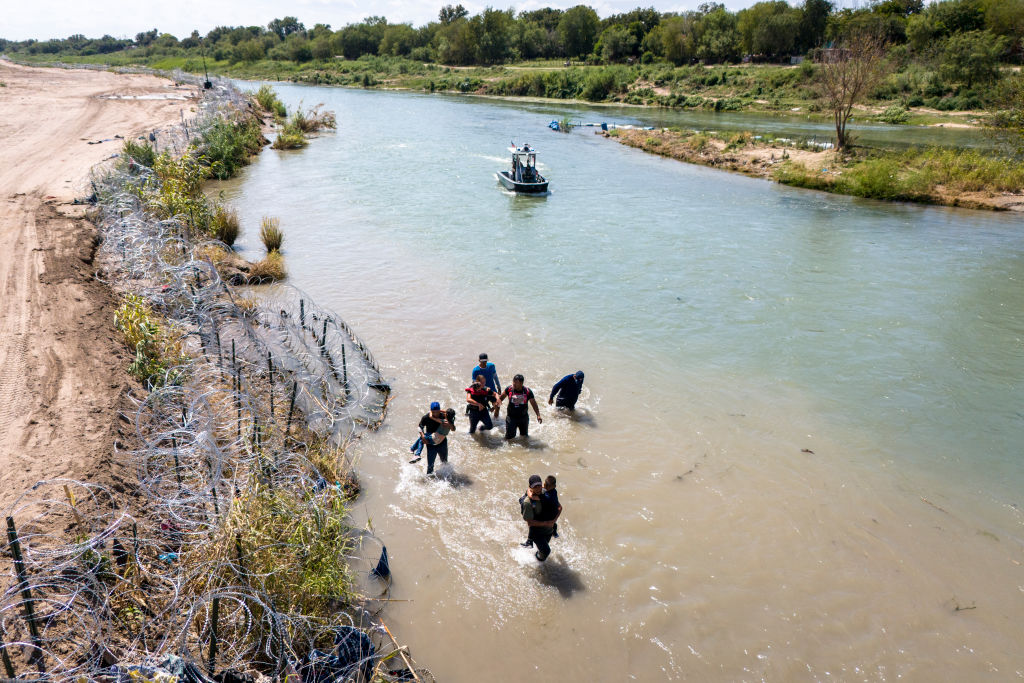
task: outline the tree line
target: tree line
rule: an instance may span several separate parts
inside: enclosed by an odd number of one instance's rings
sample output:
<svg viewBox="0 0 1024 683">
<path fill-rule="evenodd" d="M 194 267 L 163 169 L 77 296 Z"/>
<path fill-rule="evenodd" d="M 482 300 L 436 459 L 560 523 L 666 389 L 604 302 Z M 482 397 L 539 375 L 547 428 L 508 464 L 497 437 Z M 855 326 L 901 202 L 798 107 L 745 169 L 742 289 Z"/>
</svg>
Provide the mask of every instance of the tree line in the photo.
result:
<svg viewBox="0 0 1024 683">
<path fill-rule="evenodd" d="M 71 37 L 51 40 L 0 41 L 0 51 L 45 54 L 96 55 L 138 49 L 145 56 L 202 51 L 220 62 L 247 63 L 270 59 L 302 63 L 336 58 L 355 59 L 366 55 L 406 57 L 414 60 L 460 66 L 491 65 L 530 59 L 570 59 L 595 63 L 670 62 L 676 65 L 752 61 L 780 61 L 824 47 L 855 31 L 881 35 L 900 57 L 930 61 L 974 83 L 993 79 L 999 62 L 1020 62 L 1024 56 L 1024 0 L 944 0 L 925 5 L 923 0 L 873 0 L 856 9 L 838 9 L 828 0 L 805 0 L 794 6 L 783 0 L 767 0 L 734 13 L 718 2 L 703 3 L 696 10 L 678 13 L 641 8 L 601 19 L 593 8 L 583 4 L 564 10 L 548 8 L 519 12 L 489 8 L 472 16 L 461 4 L 442 6 L 436 20 L 414 29 L 411 23 L 392 23 L 378 15 L 334 30 L 324 23 L 308 28 L 294 16 L 276 19 L 263 26 L 218 26 L 202 37 L 197 30 L 183 40 L 155 29 L 137 34 L 133 39 Z"/>
</svg>

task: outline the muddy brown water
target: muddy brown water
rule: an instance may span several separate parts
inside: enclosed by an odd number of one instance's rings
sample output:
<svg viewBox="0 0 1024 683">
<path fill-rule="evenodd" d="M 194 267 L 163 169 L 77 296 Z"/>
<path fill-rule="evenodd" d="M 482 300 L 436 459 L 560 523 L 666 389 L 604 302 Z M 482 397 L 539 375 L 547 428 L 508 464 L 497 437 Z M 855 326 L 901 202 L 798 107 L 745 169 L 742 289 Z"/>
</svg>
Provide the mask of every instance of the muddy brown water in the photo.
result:
<svg viewBox="0 0 1024 683">
<path fill-rule="evenodd" d="M 396 390 L 386 425 L 355 446 L 365 492 L 354 513 L 387 543 L 395 576 L 385 619 L 415 657 L 444 681 L 508 680 L 521 675 L 541 680 L 1009 680 L 1024 676 L 1024 463 L 1024 225 L 1018 216 L 874 202 L 808 192 L 645 155 L 578 129 L 568 136 L 548 132 L 546 112 L 478 100 L 277 85 L 286 104 L 323 102 L 337 113 L 339 128 L 299 152 L 265 151 L 240 179 L 222 187 L 243 217 L 242 254 L 259 257 L 259 216 L 280 216 L 291 281 L 343 316 L 369 344 Z M 519 371 L 544 402 L 526 443 L 505 444 L 498 433 L 472 439 L 460 415 L 448 479 L 432 481 L 407 460 L 417 421 L 432 399 L 461 408 L 471 366 L 479 352 L 488 351 L 504 383 Z M 531 473 L 557 474 L 564 513 L 552 555 L 542 566 L 517 544 L 526 534 L 515 502 Z M 544 198 L 511 197 L 496 182 L 510 138 L 535 145 L 553 192 Z M 558 414 L 545 404 L 552 382 L 578 368 L 586 372 L 585 391 L 575 417 Z"/>
</svg>

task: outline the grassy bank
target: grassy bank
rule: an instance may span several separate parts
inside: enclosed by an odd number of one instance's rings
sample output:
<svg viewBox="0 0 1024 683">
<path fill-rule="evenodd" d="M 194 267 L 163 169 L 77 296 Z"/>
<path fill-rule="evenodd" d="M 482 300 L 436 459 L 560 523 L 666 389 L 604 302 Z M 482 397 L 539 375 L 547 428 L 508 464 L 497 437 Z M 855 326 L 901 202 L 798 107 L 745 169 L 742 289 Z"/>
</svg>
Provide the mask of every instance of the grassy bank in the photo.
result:
<svg viewBox="0 0 1024 683">
<path fill-rule="evenodd" d="M 792 140 L 771 140 L 745 133 L 726 135 L 674 130 L 615 130 L 608 135 L 625 144 L 670 158 L 770 179 L 788 185 L 874 199 L 904 201 L 995 210 L 1024 210 L 1024 162 L 971 150 L 934 148 L 897 151 L 857 149 L 842 155 Z"/>
<path fill-rule="evenodd" d="M 772 112 L 802 115 L 814 120 L 829 120 L 829 115 L 822 111 L 815 88 L 816 68 L 810 61 L 796 66 L 748 64 L 743 65 L 677 66 L 668 63 L 600 65 L 575 63 L 567 67 L 561 60 L 534 60 L 487 67 L 452 67 L 397 57 L 365 56 L 351 60 L 336 58 L 301 63 L 267 59 L 249 62 L 206 59 L 208 72 L 240 79 L 287 81 L 321 85 L 540 98 L 602 102 L 680 109 Z M 913 65 L 893 74 L 874 91 L 856 120 L 913 125 L 953 124 L 978 126 L 986 119 L 984 92 L 943 83 L 937 72 Z M 204 63 L 198 55 L 143 56 L 130 52 L 101 55 L 61 57 L 64 62 L 127 66 L 138 65 L 165 70 L 179 69 L 196 74 L 204 73 Z M 29 62 L 46 63 L 45 56 L 28 57 Z"/>
</svg>

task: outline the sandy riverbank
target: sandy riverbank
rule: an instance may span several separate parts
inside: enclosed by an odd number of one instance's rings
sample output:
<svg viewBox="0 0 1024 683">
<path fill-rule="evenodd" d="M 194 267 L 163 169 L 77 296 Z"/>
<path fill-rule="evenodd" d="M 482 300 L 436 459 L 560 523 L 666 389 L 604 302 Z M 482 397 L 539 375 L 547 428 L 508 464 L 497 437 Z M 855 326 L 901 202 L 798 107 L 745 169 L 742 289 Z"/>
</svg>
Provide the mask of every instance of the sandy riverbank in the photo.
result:
<svg viewBox="0 0 1024 683">
<path fill-rule="evenodd" d="M 39 479 L 61 477 L 106 481 L 117 479 L 115 445 L 119 437 L 119 414 L 134 383 L 125 370 L 132 361 L 112 323 L 116 302 L 108 288 L 94 279 L 92 261 L 97 236 L 95 227 L 83 217 L 83 207 L 71 203 L 75 197 L 85 195 L 90 168 L 120 151 L 121 140 L 174 124 L 195 105 L 191 88 L 148 75 L 120 75 L 105 71 L 32 68 L 0 62 L 0 138 L 5 142 L 0 148 L 0 277 L 5 291 L 0 319 L 0 390 L 5 398 L 0 414 L 0 502 L 5 508 Z"/>
</svg>

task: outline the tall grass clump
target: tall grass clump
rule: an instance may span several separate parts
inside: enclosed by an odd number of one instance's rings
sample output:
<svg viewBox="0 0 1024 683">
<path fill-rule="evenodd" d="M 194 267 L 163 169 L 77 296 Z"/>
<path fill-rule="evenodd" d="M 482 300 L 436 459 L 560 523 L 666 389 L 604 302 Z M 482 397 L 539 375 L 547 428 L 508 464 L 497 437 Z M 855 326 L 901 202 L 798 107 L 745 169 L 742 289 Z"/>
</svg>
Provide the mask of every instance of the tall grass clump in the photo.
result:
<svg viewBox="0 0 1024 683">
<path fill-rule="evenodd" d="M 336 118 L 333 112 L 322 110 L 323 105 L 319 104 L 307 111 L 302 109 L 301 106 L 296 109 L 291 118 L 291 124 L 304 134 L 308 134 L 317 132 L 323 129 L 337 129 Z"/>
<path fill-rule="evenodd" d="M 287 115 L 286 109 L 271 86 L 263 84 L 255 94 L 254 98 L 261 109 L 268 112 L 278 119 L 284 119 Z"/>
<path fill-rule="evenodd" d="M 210 176 L 210 169 L 201 158 L 190 152 L 177 159 L 172 158 L 169 153 L 165 152 L 156 157 L 153 169 L 159 181 L 155 187 L 147 182 L 136 188 L 149 210 L 162 219 L 177 218 L 183 222 L 188 230 L 195 234 L 208 234 L 210 223 L 211 207 L 208 199 L 202 191 L 202 183 Z"/>
<path fill-rule="evenodd" d="M 282 150 L 303 148 L 308 144 L 308 140 L 302 130 L 289 121 L 282 128 L 273 143 L 271 148 Z"/>
<path fill-rule="evenodd" d="M 278 251 L 273 251 L 268 253 L 264 259 L 253 264 L 249 273 L 249 284 L 259 284 L 283 280 L 287 275 L 284 263 L 284 256 Z"/>
<path fill-rule="evenodd" d="M 122 147 L 121 156 L 124 159 L 131 159 L 137 164 L 150 168 L 154 166 L 157 155 L 155 149 L 147 142 L 138 142 L 131 140 L 125 140 Z"/>
<path fill-rule="evenodd" d="M 275 217 L 270 217 L 264 216 L 261 221 L 260 233 L 260 237 L 268 253 L 279 252 L 283 242 L 283 233 L 280 228 L 280 220 Z"/>
<path fill-rule="evenodd" d="M 151 389 L 167 383 L 175 384 L 178 378 L 168 369 L 181 364 L 184 355 L 181 344 L 171 330 L 160 324 L 159 320 L 147 301 L 140 296 L 129 293 L 115 313 L 115 327 L 122 332 L 126 343 L 135 353 L 135 359 L 129 367 L 129 372 Z"/>
<path fill-rule="evenodd" d="M 312 644 L 331 646 L 333 637 L 331 626 L 349 623 L 344 607 L 358 602 L 353 572 L 348 562 L 358 537 L 349 524 L 349 512 L 352 499 L 358 488 L 341 451 L 317 439 L 306 447 L 306 458 L 315 470 L 308 474 L 309 485 L 298 489 L 285 486 L 274 486 L 271 480 L 257 480 L 234 498 L 227 521 L 210 544 L 194 543 L 180 560 L 185 567 L 201 563 L 210 555 L 242 559 L 245 568 L 244 580 L 258 594 L 268 596 L 277 611 L 287 614 L 301 614 L 309 618 L 311 635 L 320 634 L 327 642 Z M 224 562 L 225 575 L 205 577 L 213 583 L 231 583 L 239 580 L 230 562 Z M 266 471 L 272 474 L 273 467 L 268 456 Z"/>
<path fill-rule="evenodd" d="M 215 238 L 229 246 L 233 245 L 240 233 L 240 222 L 237 212 L 234 208 L 228 207 L 218 204 L 214 208 L 210 223 L 210 231 Z"/>
</svg>

